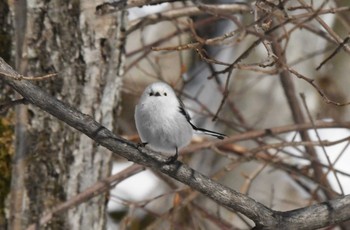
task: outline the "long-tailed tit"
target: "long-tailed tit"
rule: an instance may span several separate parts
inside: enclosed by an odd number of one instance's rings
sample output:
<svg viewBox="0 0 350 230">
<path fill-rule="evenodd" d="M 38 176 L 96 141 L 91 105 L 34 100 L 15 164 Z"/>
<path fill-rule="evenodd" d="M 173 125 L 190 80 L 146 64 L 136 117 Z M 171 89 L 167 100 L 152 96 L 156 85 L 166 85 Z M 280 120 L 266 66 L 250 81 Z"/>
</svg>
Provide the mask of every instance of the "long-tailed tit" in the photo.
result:
<svg viewBox="0 0 350 230">
<path fill-rule="evenodd" d="M 140 136 L 143 146 L 147 145 L 152 149 L 170 156 L 166 162 L 170 163 L 174 162 L 178 156 L 178 150 L 190 143 L 193 134 L 193 130 L 202 133 L 222 139 L 226 136 L 225 135 L 205 129 L 199 128 L 192 124 L 191 119 L 182 102 L 176 95 L 172 88 L 168 84 L 161 82 L 155 82 L 157 83 L 150 84 L 144 91 L 140 99 L 139 103 L 136 107 L 134 116 L 135 118 L 136 127 Z"/>
</svg>

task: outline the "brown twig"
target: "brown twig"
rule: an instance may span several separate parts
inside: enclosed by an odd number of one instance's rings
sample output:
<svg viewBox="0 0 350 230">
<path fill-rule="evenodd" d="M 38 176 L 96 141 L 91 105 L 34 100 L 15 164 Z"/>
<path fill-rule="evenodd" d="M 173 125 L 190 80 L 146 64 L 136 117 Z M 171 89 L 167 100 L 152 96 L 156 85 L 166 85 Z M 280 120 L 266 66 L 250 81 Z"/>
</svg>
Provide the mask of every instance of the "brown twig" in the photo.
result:
<svg viewBox="0 0 350 230">
<path fill-rule="evenodd" d="M 252 184 L 252 183 L 257 176 L 265 169 L 268 164 L 265 161 L 265 163 L 257 168 L 254 172 L 249 175 L 243 174 L 243 176 L 245 179 L 244 183 L 241 188 L 240 191 L 240 192 L 244 194 L 248 194 L 250 188 Z"/>
<path fill-rule="evenodd" d="M 192 145 L 184 148 L 181 152 L 183 154 L 187 154 L 198 151 L 198 150 L 203 149 L 210 148 L 214 146 L 218 147 L 220 146 L 224 146 L 231 143 L 258 138 L 265 137 L 269 137 L 272 135 L 276 135 L 296 131 L 300 132 L 301 131 L 306 131 L 309 129 L 313 129 L 314 127 L 318 129 L 331 128 L 346 128 L 350 129 L 350 122 L 335 122 L 315 121 L 314 126 L 311 123 L 295 124 L 272 128 L 260 130 L 255 130 L 246 132 L 228 137 L 221 141 L 210 141 Z"/>
<path fill-rule="evenodd" d="M 348 42 L 350 38 L 350 36 L 347 36 L 337 47 L 327 58 L 320 63 L 318 67 L 316 67 L 316 70 L 319 70 L 322 66 L 336 55 L 343 47 L 347 42 L 348 44 Z"/>
<path fill-rule="evenodd" d="M 28 104 L 28 102 L 25 98 L 21 98 L 21 99 L 14 100 L 0 104 L 0 114 L 3 114 L 4 113 L 10 108 L 20 104 Z"/>
<path fill-rule="evenodd" d="M 229 93 L 229 87 L 232 71 L 234 69 L 230 69 L 227 73 L 227 75 L 224 89 L 222 93 L 223 96 L 220 103 L 218 108 L 213 118 L 212 117 L 212 121 L 214 121 L 218 118 L 219 114 L 223 107 L 228 97 Z"/>
<path fill-rule="evenodd" d="M 215 215 L 211 213 L 212 211 L 211 209 L 210 212 L 197 204 L 193 202 L 191 204 L 191 208 L 192 207 L 200 213 L 202 214 L 202 217 L 208 220 L 214 224 L 220 229 L 225 230 L 237 230 L 240 228 L 235 228 L 232 224 L 226 221 L 219 216 Z"/>
<path fill-rule="evenodd" d="M 284 147 L 299 146 L 330 146 L 339 144 L 350 140 L 350 136 L 334 141 L 323 140 L 313 141 L 298 141 L 292 142 L 274 143 L 265 145 L 257 147 L 246 152 L 249 153 L 253 153 L 253 154 L 258 152 L 270 149 L 279 149 Z M 329 164 L 331 163 L 329 162 L 328 162 Z"/>
<path fill-rule="evenodd" d="M 140 19 L 133 21 L 131 21 L 131 25 L 127 32 L 128 34 L 142 27 L 162 22 L 163 21 L 167 21 L 176 19 L 182 17 L 196 16 L 205 14 L 210 10 L 210 12 L 224 13 L 228 13 L 233 14 L 238 13 L 249 12 L 250 8 L 246 5 L 240 4 L 231 4 L 209 5 L 201 4 L 197 6 L 189 6 L 178 8 L 173 9 L 155 14 L 149 15 Z"/>
<path fill-rule="evenodd" d="M 319 86 L 316 85 L 315 80 L 307 77 L 301 74 L 295 70 L 289 67 L 285 66 L 289 72 L 293 74 L 297 77 L 304 80 L 310 84 L 318 93 L 327 104 L 332 104 L 338 106 L 346 106 L 350 104 L 350 100 L 349 102 L 337 102 L 330 99 L 328 97 Z"/>
<path fill-rule="evenodd" d="M 57 73 L 52 73 L 40 76 L 25 76 L 20 74 L 12 75 L 4 72 L 0 72 L 0 75 L 13 78 L 16 80 L 24 80 L 37 81 L 46 80 L 50 78 L 52 78 L 58 75 Z"/>
<path fill-rule="evenodd" d="M 280 74 L 280 80 L 290 108 L 292 113 L 293 119 L 297 124 L 301 123 L 305 123 L 305 119 L 300 106 L 297 98 L 295 89 L 294 84 L 287 70 L 282 70 Z M 323 172 L 317 161 L 318 158 L 315 149 L 311 146 L 305 146 L 306 152 L 309 156 L 316 161 L 311 163 L 314 170 L 314 179 L 318 182 L 326 187 L 329 187 L 327 180 L 322 180 L 323 176 Z M 272 45 L 274 52 L 278 56 L 277 67 L 282 69 L 286 62 L 285 56 L 282 51 L 279 43 L 273 41 Z M 303 131 L 300 131 L 300 136 L 303 141 L 310 142 L 311 140 L 307 132 Z M 328 198 L 332 198 L 332 194 L 328 193 L 327 190 L 324 190 L 328 197 Z"/>
<path fill-rule="evenodd" d="M 341 184 L 337 175 L 334 171 L 334 168 L 331 161 L 330 161 L 329 157 L 325 148 L 326 144 L 322 144 L 321 147 L 324 155 L 327 160 L 328 166 L 329 164 L 329 169 L 332 170 L 338 184 L 341 189 L 341 193 L 344 194 Z M 312 125 L 314 126 L 314 119 L 312 117 L 309 109 L 307 105 L 305 96 L 302 92 L 300 95 L 300 96 L 302 100 L 303 104 L 309 119 Z M 318 141 L 321 141 L 321 137 L 320 136 L 317 129 L 314 127 L 314 130 L 316 134 Z M 326 178 L 327 174 L 324 174 L 324 178 L 322 179 Z M 316 191 L 318 190 L 317 188 Z"/>
<path fill-rule="evenodd" d="M 340 36 L 333 30 L 320 18 L 316 12 L 319 12 L 323 7 L 326 3 L 328 1 L 323 1 L 323 2 L 319 8 L 315 11 L 316 16 L 315 18 L 319 23 L 328 33 L 338 44 L 339 45 L 343 42 Z M 313 10 L 313 9 L 308 7 L 307 3 L 303 0 L 297 0 L 304 6 L 309 8 L 305 8 L 310 12 L 314 11 Z M 350 52 L 350 47 L 345 44 L 342 47 L 348 52 Z"/>
<path fill-rule="evenodd" d="M 96 6 L 96 14 L 101 15 L 102 15 L 118 11 L 125 10 L 135 7 L 140 7 L 148 5 L 153 5 L 160 4 L 166 2 L 176 2 L 181 0 L 121 0 L 119 1 L 109 2 L 105 2 Z"/>
<path fill-rule="evenodd" d="M 27 230 L 36 230 L 40 226 L 44 225 L 50 221 L 54 215 L 57 215 L 66 211 L 90 199 L 107 191 L 112 187 L 116 185 L 126 179 L 144 170 L 144 166 L 135 164 L 134 164 L 116 174 L 104 179 L 97 182 L 93 185 L 86 189 L 86 190 L 71 198 L 65 202 L 56 206 L 49 211 L 46 211 L 42 217 L 41 215 L 39 222 L 39 226 L 37 224 L 33 224 L 28 227 Z"/>
</svg>

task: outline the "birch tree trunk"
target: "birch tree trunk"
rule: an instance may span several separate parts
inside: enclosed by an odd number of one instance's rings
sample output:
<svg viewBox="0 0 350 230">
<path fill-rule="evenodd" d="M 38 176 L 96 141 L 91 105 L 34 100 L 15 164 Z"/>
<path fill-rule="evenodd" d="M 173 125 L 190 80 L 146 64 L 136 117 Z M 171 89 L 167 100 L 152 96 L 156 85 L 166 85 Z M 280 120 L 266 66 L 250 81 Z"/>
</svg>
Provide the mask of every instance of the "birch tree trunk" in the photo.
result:
<svg viewBox="0 0 350 230">
<path fill-rule="evenodd" d="M 99 17 L 95 12 L 95 6 L 103 1 L 75 0 L 64 1 L 54 0 L 50 1 L 36 0 L 27 0 L 27 7 L 19 1 L 15 3 L 16 37 L 17 56 L 16 60 L 18 69 L 21 73 L 32 76 L 42 75 L 49 72 L 57 72 L 58 76 L 50 80 L 38 83 L 49 92 L 56 97 L 63 100 L 84 113 L 92 116 L 110 130 L 116 129 L 117 118 L 120 108 L 120 91 L 122 82 L 124 54 L 123 49 L 124 44 L 123 37 L 125 14 L 121 12 Z M 109 175 L 111 166 L 111 156 L 110 152 L 97 146 L 90 138 L 76 131 L 44 112 L 32 106 L 23 106 L 17 110 L 16 145 L 16 154 L 12 181 L 9 229 L 23 229 L 31 223 L 36 222 L 44 211 L 69 198 L 79 193 L 98 180 Z M 45 229 L 104 229 L 106 222 L 106 200 L 104 196 L 99 196 L 72 209 L 64 215 L 55 216 Z M 22 19 L 26 23 L 23 32 L 18 25 Z M 26 137 L 26 142 L 21 141 L 21 137 Z"/>
</svg>

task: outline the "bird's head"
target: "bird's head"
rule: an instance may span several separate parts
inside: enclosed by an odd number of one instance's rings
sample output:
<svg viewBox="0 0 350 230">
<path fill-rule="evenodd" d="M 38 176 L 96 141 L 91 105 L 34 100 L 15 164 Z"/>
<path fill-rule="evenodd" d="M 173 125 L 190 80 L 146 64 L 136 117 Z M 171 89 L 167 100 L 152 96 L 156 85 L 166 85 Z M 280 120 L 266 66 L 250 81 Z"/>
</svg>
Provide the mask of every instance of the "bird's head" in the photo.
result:
<svg viewBox="0 0 350 230">
<path fill-rule="evenodd" d="M 141 101 L 142 100 L 153 101 L 163 101 L 168 103 L 172 103 L 176 102 L 177 104 L 177 97 L 175 93 L 171 87 L 167 84 L 163 82 L 156 82 L 151 84 L 144 90 Z"/>
</svg>

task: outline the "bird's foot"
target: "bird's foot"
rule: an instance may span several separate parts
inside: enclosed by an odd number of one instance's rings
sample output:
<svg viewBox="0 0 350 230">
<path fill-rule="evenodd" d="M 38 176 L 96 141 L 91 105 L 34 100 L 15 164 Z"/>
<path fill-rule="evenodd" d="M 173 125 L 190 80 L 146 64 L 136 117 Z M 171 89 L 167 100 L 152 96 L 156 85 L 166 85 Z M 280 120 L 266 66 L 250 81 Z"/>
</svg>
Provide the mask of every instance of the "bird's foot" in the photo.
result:
<svg viewBox="0 0 350 230">
<path fill-rule="evenodd" d="M 137 148 L 144 147 L 149 143 L 146 142 L 142 142 L 137 144 Z"/>
<path fill-rule="evenodd" d="M 167 164 L 171 164 L 175 162 L 177 160 L 178 156 L 178 150 L 176 147 L 176 151 L 175 155 L 171 156 L 167 159 L 165 163 Z"/>
</svg>

